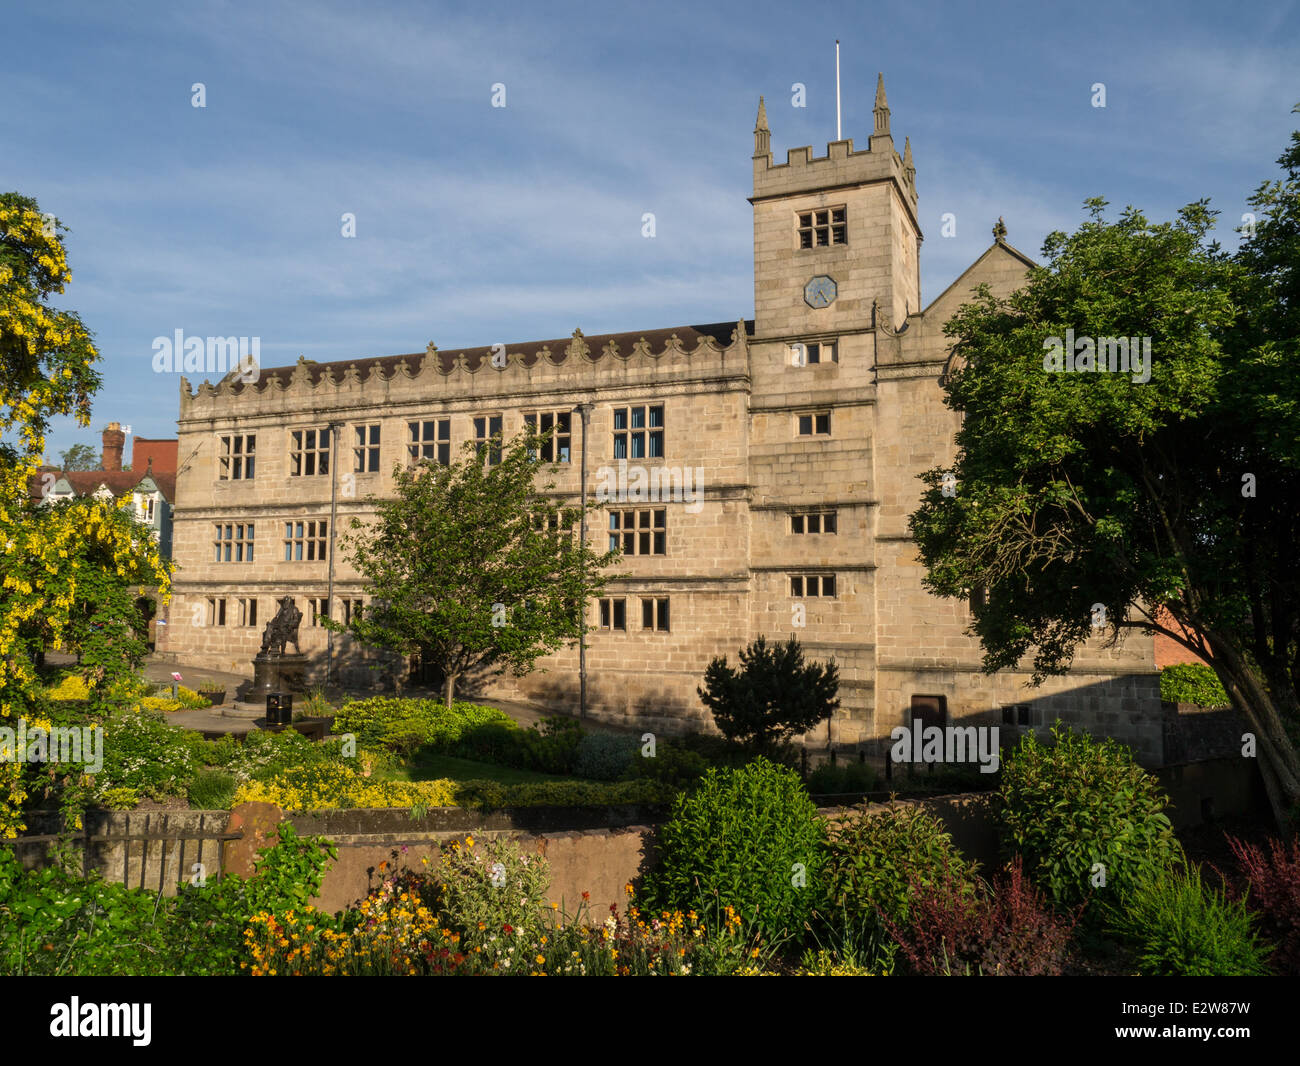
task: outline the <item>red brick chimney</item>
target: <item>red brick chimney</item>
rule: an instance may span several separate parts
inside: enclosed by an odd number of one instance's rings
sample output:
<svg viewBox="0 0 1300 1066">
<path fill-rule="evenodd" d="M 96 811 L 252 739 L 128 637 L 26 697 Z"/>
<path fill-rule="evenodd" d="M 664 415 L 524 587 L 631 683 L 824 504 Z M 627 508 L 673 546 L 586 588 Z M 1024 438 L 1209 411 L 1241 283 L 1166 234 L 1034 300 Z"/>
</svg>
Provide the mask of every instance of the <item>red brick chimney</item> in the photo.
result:
<svg viewBox="0 0 1300 1066">
<path fill-rule="evenodd" d="M 122 467 L 123 452 L 125 441 L 125 435 L 118 422 L 110 422 L 103 432 L 102 441 L 102 453 L 101 466 L 104 471 L 120 471 Z"/>
</svg>

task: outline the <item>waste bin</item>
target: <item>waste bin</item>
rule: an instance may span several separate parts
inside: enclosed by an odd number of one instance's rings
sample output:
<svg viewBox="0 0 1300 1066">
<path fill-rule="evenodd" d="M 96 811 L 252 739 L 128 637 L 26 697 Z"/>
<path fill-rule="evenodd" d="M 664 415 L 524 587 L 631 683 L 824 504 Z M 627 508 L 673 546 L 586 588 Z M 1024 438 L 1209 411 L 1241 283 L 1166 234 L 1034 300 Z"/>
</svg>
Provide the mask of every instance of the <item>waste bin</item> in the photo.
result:
<svg viewBox="0 0 1300 1066">
<path fill-rule="evenodd" d="M 274 692 L 267 695 L 267 709 L 266 718 L 268 726 L 287 725 L 291 724 L 293 697 L 291 693 L 279 692 Z"/>
</svg>

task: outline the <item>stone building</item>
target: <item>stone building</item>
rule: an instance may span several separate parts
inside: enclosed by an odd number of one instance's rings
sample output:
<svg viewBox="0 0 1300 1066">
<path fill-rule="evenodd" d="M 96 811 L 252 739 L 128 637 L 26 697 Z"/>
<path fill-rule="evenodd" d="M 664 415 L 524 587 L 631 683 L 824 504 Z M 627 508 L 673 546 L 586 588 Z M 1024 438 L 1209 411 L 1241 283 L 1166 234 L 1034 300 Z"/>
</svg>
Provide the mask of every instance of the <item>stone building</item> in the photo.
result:
<svg viewBox="0 0 1300 1066">
<path fill-rule="evenodd" d="M 182 378 L 175 588 L 165 650 L 205 666 L 247 671 L 277 593 L 292 593 L 304 615 L 303 648 L 323 666 L 326 632 L 310 624 L 326 607 L 333 530 L 366 513 L 365 495 L 390 493 L 392 465 L 422 456 L 445 462 L 466 440 L 516 434 L 527 421 L 560 429 L 553 460 L 560 490 L 577 499 L 582 429 L 578 404 L 592 404 L 587 443 L 590 486 L 610 511 L 590 532 L 594 548 L 612 542 L 624 550 L 604 600 L 589 605 L 589 706 L 597 716 L 672 730 L 706 720 L 695 689 L 713 655 L 732 656 L 754 636 L 799 636 L 810 658 L 834 658 L 840 668 L 842 708 L 810 741 L 850 744 L 881 737 L 916 714 L 945 720 L 1042 726 L 1061 717 L 1124 738 L 1149 760 L 1159 748 L 1159 706 L 1151 636 L 1133 635 L 1119 648 L 1086 647 L 1070 675 L 1027 690 L 1027 674 L 982 675 L 967 605 L 927 595 L 906 520 L 919 501 L 921 471 L 952 460 L 958 415 L 944 406 L 939 380 L 949 357 L 942 326 L 978 283 L 1006 293 L 1020 283 L 1031 261 L 1008 244 L 1000 225 L 988 250 L 927 307 L 921 301 L 916 173 L 909 141 L 897 151 L 882 79 L 867 147 L 836 140 L 818 158 L 805 146 L 774 162 L 765 110 L 760 99 L 753 158 L 754 317 L 731 322 L 497 345 L 325 364 L 308 362 L 192 388 Z M 528 678 L 487 680 L 483 691 L 574 707 L 578 683 L 576 648 L 545 658 Z M 335 556 L 333 613 L 344 620 L 367 595 L 342 556 Z M 341 636 L 333 649 L 341 676 L 362 679 L 372 658 Z"/>
</svg>

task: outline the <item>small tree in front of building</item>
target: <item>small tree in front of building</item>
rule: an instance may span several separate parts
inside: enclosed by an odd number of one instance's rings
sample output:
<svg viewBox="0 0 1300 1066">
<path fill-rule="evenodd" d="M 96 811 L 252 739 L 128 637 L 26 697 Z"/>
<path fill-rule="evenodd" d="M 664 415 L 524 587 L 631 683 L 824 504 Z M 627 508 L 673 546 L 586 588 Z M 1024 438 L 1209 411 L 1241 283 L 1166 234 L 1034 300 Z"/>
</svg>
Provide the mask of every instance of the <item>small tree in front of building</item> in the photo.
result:
<svg viewBox="0 0 1300 1066">
<path fill-rule="evenodd" d="M 346 624 L 323 619 L 328 628 L 349 633 L 364 644 L 414 656 L 441 671 L 447 705 L 452 705 L 460 678 L 508 669 L 517 677 L 528 672 L 539 657 L 581 640 L 586 600 L 601 593 L 606 579 L 602 572 L 616 553 L 598 554 L 577 541 L 582 505 L 564 505 L 548 494 L 555 483 L 535 484 L 543 435 L 527 430 L 512 442 L 467 443 L 465 459 L 444 467 L 427 460 L 395 471 L 396 496 L 372 500 L 378 513 L 372 523 L 354 519 L 340 546 L 364 581 L 371 602 Z"/>
<path fill-rule="evenodd" d="M 725 656 L 713 659 L 706 669 L 703 688 L 696 689 L 701 699 L 711 711 L 719 729 L 727 739 L 753 752 L 773 754 L 792 739 L 813 729 L 818 723 L 828 720 L 838 705 L 838 670 L 833 660 L 826 663 L 805 662 L 801 644 L 793 636 L 784 644 L 770 644 L 761 636 L 739 652 L 740 670 L 730 667 Z"/>
</svg>

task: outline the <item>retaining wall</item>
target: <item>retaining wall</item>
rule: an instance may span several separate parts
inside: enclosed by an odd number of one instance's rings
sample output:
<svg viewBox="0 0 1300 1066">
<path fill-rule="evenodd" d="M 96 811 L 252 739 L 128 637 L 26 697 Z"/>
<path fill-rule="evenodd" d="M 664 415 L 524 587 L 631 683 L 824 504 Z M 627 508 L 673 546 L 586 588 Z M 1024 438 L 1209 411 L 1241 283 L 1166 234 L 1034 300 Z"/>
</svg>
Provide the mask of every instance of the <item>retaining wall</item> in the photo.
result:
<svg viewBox="0 0 1300 1066">
<path fill-rule="evenodd" d="M 479 840 L 506 835 L 548 859 L 552 872 L 551 900 L 573 912 L 585 891 L 594 916 L 626 901 L 625 885 L 643 875 L 655 861 L 656 829 L 667 813 L 662 807 L 633 805 L 607 808 L 530 808 L 493 812 L 451 808 L 432 809 L 418 821 L 405 809 L 335 811 L 291 815 L 299 834 L 324 836 L 335 844 L 339 855 L 327 873 L 315 904 L 331 913 L 363 898 L 387 874 L 380 864 L 416 869 L 437 863 L 441 846 L 470 834 Z M 192 863 L 203 861 L 207 877 L 215 877 L 219 869 L 249 877 L 258 852 L 275 840 L 275 827 L 287 815 L 271 803 L 248 803 L 232 811 L 106 812 L 87 819 L 90 836 L 110 838 L 92 842 L 84 863 L 110 880 L 174 895 L 179 879 L 192 877 Z M 1230 816 L 1268 817 L 1268 805 L 1255 761 L 1234 757 L 1162 768 L 1156 774 L 1172 801 L 1171 822 L 1179 829 Z M 945 823 L 961 851 L 991 871 L 999 862 L 993 793 L 967 793 L 900 801 L 929 809 Z M 50 862 L 45 846 L 11 841 L 29 868 Z M 825 817 L 856 817 L 881 812 L 888 804 L 871 804 L 864 808 L 824 808 Z M 217 848 L 222 834 L 241 834 L 224 841 L 219 858 Z M 152 833 L 170 839 L 144 841 Z"/>
</svg>

